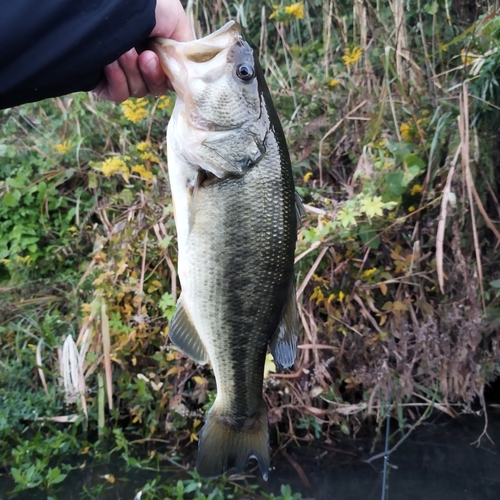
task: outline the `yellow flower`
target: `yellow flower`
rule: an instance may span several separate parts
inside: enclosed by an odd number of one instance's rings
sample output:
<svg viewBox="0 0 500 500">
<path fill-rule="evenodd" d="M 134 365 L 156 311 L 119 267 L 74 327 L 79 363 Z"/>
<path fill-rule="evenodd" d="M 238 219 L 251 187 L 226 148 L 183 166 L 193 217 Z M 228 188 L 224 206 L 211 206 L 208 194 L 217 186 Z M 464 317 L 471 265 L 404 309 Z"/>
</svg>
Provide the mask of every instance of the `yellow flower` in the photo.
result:
<svg viewBox="0 0 500 500">
<path fill-rule="evenodd" d="M 298 2 L 296 3 L 295 3 L 285 7 L 285 12 L 289 15 L 296 18 L 297 19 L 303 19 L 304 17 L 304 6 L 303 2 Z"/>
<path fill-rule="evenodd" d="M 164 109 L 168 108 L 171 104 L 171 98 L 168 96 L 164 96 L 166 95 L 162 96 L 161 96 L 158 102 L 157 108 L 160 109 Z"/>
<path fill-rule="evenodd" d="M 124 161 L 118 156 L 108 158 L 102 162 L 101 167 L 102 174 L 106 177 L 111 177 L 112 174 L 118 173 L 122 174 L 126 181 L 128 182 L 129 178 L 129 170 Z"/>
<path fill-rule="evenodd" d="M 408 122 L 406 123 L 402 123 L 400 126 L 400 132 L 403 139 L 403 140 L 407 142 L 411 142 L 414 136 L 414 131 L 412 126 Z"/>
<path fill-rule="evenodd" d="M 159 163 L 159 158 L 155 155 L 151 153 L 147 152 L 144 152 L 140 154 L 140 158 L 147 161 L 148 160 L 152 162 Z"/>
<path fill-rule="evenodd" d="M 305 181 L 303 182 L 308 182 L 313 175 L 313 173 L 311 172 L 307 172 L 304 176 L 303 180 Z"/>
<path fill-rule="evenodd" d="M 105 159 L 101 165 L 101 170 L 103 174 L 107 177 L 109 177 L 115 173 L 120 171 L 126 167 L 125 162 L 120 158 L 116 156 Z"/>
<path fill-rule="evenodd" d="M 333 87 L 337 86 L 340 82 L 340 80 L 336 79 L 332 79 L 328 82 L 328 86 Z"/>
<path fill-rule="evenodd" d="M 148 111 L 146 107 L 148 103 L 145 98 L 140 98 L 138 99 L 129 99 L 122 103 L 121 108 L 125 118 L 134 123 L 137 123 L 145 119 L 148 115 Z"/>
<path fill-rule="evenodd" d="M 136 164 L 138 165 L 134 165 L 131 169 L 132 172 L 135 172 L 139 174 L 142 179 L 149 180 L 153 179 L 154 175 L 143 166 L 145 165 Z"/>
<path fill-rule="evenodd" d="M 377 269 L 375 267 L 364 271 L 363 274 L 363 276 L 368 277 L 375 273 Z"/>
<path fill-rule="evenodd" d="M 352 49 L 348 48 L 346 49 L 345 54 L 345 55 L 341 57 L 342 60 L 347 67 L 348 67 L 354 64 L 358 61 L 362 54 L 363 50 L 361 47 L 353 47 Z"/>
<path fill-rule="evenodd" d="M 143 141 L 139 143 L 138 143 L 136 147 L 137 150 L 140 151 L 144 151 L 151 147 L 151 143 L 148 141 Z"/>
<path fill-rule="evenodd" d="M 325 300 L 325 297 L 321 288 L 322 287 L 316 286 L 318 287 L 315 287 L 314 291 L 310 298 L 311 301 L 316 299 L 316 305 L 318 305 Z"/>
<path fill-rule="evenodd" d="M 408 212 L 411 213 L 415 211 L 415 207 L 413 205 L 408 208 Z"/>
<path fill-rule="evenodd" d="M 273 4 L 273 6 L 272 6 L 274 10 L 272 10 L 274 11 L 270 14 L 269 19 L 277 18 L 276 17 L 279 13 L 279 6 Z"/>
<path fill-rule="evenodd" d="M 274 359 L 271 353 L 267 353 L 265 360 L 264 373 L 264 379 L 267 379 L 270 373 L 276 373 L 276 367 L 274 361 Z"/>
<path fill-rule="evenodd" d="M 64 141 L 63 143 L 57 144 L 53 146 L 56 151 L 63 155 L 69 153 L 72 149 L 71 143 L 68 141 Z"/>
<path fill-rule="evenodd" d="M 25 263 L 29 264 L 31 260 L 31 256 L 29 255 L 27 255 L 23 257 L 18 255 L 17 257 L 16 255 L 16 261 L 21 263 Z"/>
<path fill-rule="evenodd" d="M 87 314 L 91 312 L 91 304 L 85 303 L 84 303 L 80 305 L 82 313 L 87 313 Z"/>
<path fill-rule="evenodd" d="M 344 292 L 340 291 L 338 296 L 338 300 L 341 302 L 342 302 L 345 296 Z"/>
<path fill-rule="evenodd" d="M 477 58 L 480 57 L 479 55 L 462 50 L 461 53 L 461 59 L 462 63 L 466 65 L 470 65 L 474 63 Z"/>
<path fill-rule="evenodd" d="M 423 187 L 419 184 L 415 184 L 412 188 L 410 194 L 413 196 L 422 192 L 423 191 Z"/>
</svg>

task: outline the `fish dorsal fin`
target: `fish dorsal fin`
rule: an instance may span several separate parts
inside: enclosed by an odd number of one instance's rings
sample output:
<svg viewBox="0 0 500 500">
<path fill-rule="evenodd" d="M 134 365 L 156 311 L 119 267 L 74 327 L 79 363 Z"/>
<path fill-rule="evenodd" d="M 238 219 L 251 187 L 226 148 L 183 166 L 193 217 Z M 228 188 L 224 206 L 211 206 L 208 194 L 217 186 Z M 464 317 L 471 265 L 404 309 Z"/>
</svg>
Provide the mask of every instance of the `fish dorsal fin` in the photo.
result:
<svg viewBox="0 0 500 500">
<path fill-rule="evenodd" d="M 289 288 L 289 292 L 278 327 L 269 344 L 269 349 L 273 356 L 276 367 L 280 370 L 292 366 L 295 360 L 298 328 L 296 299 L 295 296 L 295 288 L 292 284 Z"/>
<path fill-rule="evenodd" d="M 182 303 L 182 293 L 177 303 L 177 308 L 169 327 L 169 338 L 175 345 L 196 362 L 200 364 L 208 363 L 209 357 L 204 345 L 188 313 Z"/>
<path fill-rule="evenodd" d="M 303 200 L 301 196 L 295 190 L 295 210 L 297 222 L 297 228 L 299 228 L 302 224 L 302 219 L 306 217 L 306 212 L 303 204 Z"/>
</svg>

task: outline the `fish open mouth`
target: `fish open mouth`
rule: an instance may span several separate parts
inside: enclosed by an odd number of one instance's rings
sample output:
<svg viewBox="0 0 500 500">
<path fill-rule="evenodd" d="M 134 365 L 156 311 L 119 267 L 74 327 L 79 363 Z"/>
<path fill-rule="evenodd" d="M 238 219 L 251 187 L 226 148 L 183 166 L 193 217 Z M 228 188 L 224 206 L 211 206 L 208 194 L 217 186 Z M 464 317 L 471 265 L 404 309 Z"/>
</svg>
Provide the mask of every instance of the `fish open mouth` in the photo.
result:
<svg viewBox="0 0 500 500">
<path fill-rule="evenodd" d="M 174 40 L 156 37 L 151 41 L 151 48 L 159 57 L 161 66 L 171 82 L 175 90 L 182 98 L 183 94 L 183 87 L 186 85 L 187 71 L 185 64 L 190 62 L 195 63 L 205 63 L 213 60 L 224 53 L 233 46 L 241 37 L 241 28 L 239 24 L 234 21 L 230 21 L 218 30 L 203 38 L 194 41 L 186 42 L 178 42 Z M 189 73 L 193 74 L 192 67 Z M 218 65 L 215 63 L 214 68 Z"/>
</svg>

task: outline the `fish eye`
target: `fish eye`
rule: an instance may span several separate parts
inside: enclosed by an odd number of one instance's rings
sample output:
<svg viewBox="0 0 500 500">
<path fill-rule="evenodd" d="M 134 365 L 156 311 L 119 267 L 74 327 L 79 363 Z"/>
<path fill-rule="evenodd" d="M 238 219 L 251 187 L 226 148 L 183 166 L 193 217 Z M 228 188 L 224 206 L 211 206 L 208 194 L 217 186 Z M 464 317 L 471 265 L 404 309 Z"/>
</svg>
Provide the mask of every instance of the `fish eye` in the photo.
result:
<svg viewBox="0 0 500 500">
<path fill-rule="evenodd" d="M 255 72 L 253 66 L 249 64 L 242 63 L 237 66 L 236 71 L 236 76 L 245 83 L 248 83 L 252 81 L 255 76 Z"/>
</svg>

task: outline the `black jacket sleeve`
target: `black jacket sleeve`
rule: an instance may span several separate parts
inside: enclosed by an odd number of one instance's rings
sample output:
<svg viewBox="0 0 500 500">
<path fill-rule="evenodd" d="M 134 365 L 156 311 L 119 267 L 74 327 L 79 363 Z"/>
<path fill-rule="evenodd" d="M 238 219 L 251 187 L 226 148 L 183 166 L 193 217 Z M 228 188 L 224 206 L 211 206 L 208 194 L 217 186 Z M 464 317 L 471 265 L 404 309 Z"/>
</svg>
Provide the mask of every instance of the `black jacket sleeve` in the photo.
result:
<svg viewBox="0 0 500 500">
<path fill-rule="evenodd" d="M 154 28 L 156 0 L 0 0 L 0 109 L 78 91 L 87 91 L 96 87 L 103 75 L 103 68 L 128 50 L 147 38 Z"/>
</svg>

